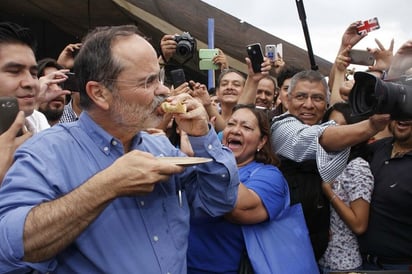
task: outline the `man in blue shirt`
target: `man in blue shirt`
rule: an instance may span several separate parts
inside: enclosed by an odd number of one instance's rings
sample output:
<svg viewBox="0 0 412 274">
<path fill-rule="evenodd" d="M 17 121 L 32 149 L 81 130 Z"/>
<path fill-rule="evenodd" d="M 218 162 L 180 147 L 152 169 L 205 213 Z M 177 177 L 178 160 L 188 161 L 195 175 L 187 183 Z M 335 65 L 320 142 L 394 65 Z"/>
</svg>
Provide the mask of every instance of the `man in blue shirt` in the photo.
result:
<svg viewBox="0 0 412 274">
<path fill-rule="evenodd" d="M 42 272 L 63 273 L 186 273 L 186 253 L 189 229 L 189 216 L 219 216 L 231 210 L 236 201 L 239 180 L 235 160 L 231 152 L 220 144 L 216 134 L 208 123 L 207 113 L 200 103 L 186 93 L 167 100 L 183 100 L 188 113 L 175 114 L 175 119 L 181 129 L 188 133 L 195 156 L 213 158 L 211 162 L 185 168 L 172 163 L 159 160 L 161 156 L 184 156 L 179 150 L 173 147 L 165 135 L 151 135 L 144 130 L 157 126 L 162 118 L 160 103 L 164 101 L 168 90 L 161 82 L 159 76 L 160 69 L 154 48 L 139 35 L 135 26 L 99 27 L 86 37 L 74 64 L 74 72 L 78 76 L 83 111 L 77 122 L 60 124 L 33 137 L 17 150 L 14 163 L 5 177 L 0 193 L 0 273 L 24 273 L 32 269 Z M 184 193 L 181 201 L 178 195 L 180 188 Z"/>
</svg>

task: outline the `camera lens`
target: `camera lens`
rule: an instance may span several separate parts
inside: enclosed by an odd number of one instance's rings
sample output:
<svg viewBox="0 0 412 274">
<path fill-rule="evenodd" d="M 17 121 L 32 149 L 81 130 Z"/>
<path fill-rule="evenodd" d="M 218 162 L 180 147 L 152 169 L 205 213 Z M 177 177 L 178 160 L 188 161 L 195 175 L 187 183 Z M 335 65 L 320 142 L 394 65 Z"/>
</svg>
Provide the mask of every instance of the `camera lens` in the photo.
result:
<svg viewBox="0 0 412 274">
<path fill-rule="evenodd" d="M 349 101 L 353 114 L 357 116 L 369 116 L 378 113 L 382 114 L 386 113 L 391 115 L 391 119 L 396 120 L 407 120 L 412 119 L 412 86 L 389 82 L 385 82 L 366 72 L 356 72 L 354 76 L 355 83 L 349 96 Z"/>
<path fill-rule="evenodd" d="M 190 54 L 192 50 L 192 46 L 191 45 L 188 41 L 182 40 L 177 44 L 176 53 L 182 56 L 186 56 Z"/>
</svg>

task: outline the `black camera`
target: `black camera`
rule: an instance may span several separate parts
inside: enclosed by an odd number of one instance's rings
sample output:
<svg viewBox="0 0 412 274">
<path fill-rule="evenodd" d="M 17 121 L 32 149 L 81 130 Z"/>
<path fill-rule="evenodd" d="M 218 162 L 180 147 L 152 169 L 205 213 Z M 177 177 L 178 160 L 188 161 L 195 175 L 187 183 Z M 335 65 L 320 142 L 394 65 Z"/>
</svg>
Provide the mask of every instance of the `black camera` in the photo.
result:
<svg viewBox="0 0 412 274">
<path fill-rule="evenodd" d="M 181 56 L 184 57 L 192 57 L 196 49 L 196 41 L 188 32 L 184 32 L 180 35 L 176 35 L 175 34 L 174 39 L 177 43 L 176 50 L 176 54 Z"/>
<path fill-rule="evenodd" d="M 363 72 L 355 72 L 354 77 L 355 83 L 349 95 L 349 101 L 353 114 L 357 116 L 364 116 L 368 117 L 374 114 L 390 114 L 392 120 L 412 120 L 412 76 L 404 76 L 398 79 L 390 81 L 384 81 L 369 73 Z"/>
</svg>

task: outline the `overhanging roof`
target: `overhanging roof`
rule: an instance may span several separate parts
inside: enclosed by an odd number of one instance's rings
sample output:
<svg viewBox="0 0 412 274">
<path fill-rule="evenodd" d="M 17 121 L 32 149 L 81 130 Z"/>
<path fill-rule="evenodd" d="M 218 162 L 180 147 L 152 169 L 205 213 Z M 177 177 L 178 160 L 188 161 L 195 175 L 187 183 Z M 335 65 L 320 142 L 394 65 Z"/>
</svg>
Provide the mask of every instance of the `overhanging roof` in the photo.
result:
<svg viewBox="0 0 412 274">
<path fill-rule="evenodd" d="M 79 41 L 89 29 L 96 26 L 109 25 L 136 24 L 147 37 L 151 37 L 153 45 L 158 49 L 159 41 L 164 34 L 181 33 L 188 30 L 197 40 L 197 48 L 207 48 L 207 23 L 209 18 L 214 18 L 214 39 L 215 47 L 221 48 L 229 58 L 230 65 L 238 70 L 245 71 L 246 67 L 244 63 L 246 45 L 259 41 L 262 45 L 282 43 L 286 63 L 310 69 L 309 59 L 306 51 L 270 34 L 236 18 L 199 0 L 44 0 L 15 0 L 13 1 L 0 1 L 1 20 L 11 20 L 30 27 L 36 32 L 40 45 L 38 57 L 56 57 L 66 44 Z M 185 64 L 185 68 L 195 80 L 206 79 L 206 71 L 198 71 L 198 59 L 197 56 Z M 321 73 L 328 75 L 332 63 L 316 56 L 314 57 Z"/>
</svg>

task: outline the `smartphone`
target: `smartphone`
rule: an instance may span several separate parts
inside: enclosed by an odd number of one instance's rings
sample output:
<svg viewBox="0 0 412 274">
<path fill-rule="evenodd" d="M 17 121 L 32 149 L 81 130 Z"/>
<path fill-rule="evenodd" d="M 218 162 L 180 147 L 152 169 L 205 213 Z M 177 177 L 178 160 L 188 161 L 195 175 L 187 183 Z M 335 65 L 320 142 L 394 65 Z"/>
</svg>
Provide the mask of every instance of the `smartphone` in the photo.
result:
<svg viewBox="0 0 412 274">
<path fill-rule="evenodd" d="M 268 45 L 265 45 L 265 56 L 271 60 L 271 62 L 274 62 L 276 60 L 277 56 L 277 49 L 276 45 L 272 44 Z"/>
<path fill-rule="evenodd" d="M 282 58 L 283 58 L 283 45 L 282 43 L 278 43 L 276 46 L 277 54 L 278 55 Z"/>
<path fill-rule="evenodd" d="M 202 70 L 215 70 L 219 69 L 219 66 L 218 65 L 213 63 L 213 58 L 219 54 L 219 53 L 218 49 L 199 49 L 199 69 Z"/>
<path fill-rule="evenodd" d="M 212 59 L 200 59 L 199 62 L 199 69 L 202 70 L 215 70 L 219 69 L 219 66 L 217 64 L 213 63 Z"/>
<path fill-rule="evenodd" d="M 199 49 L 199 59 L 212 59 L 219 54 L 219 53 L 218 49 Z"/>
<path fill-rule="evenodd" d="M 79 92 L 79 85 L 76 78 L 75 73 L 71 72 L 69 72 L 65 74 L 69 77 L 62 83 L 62 89 L 67 90 L 74 92 Z"/>
<path fill-rule="evenodd" d="M 19 111 L 18 100 L 14 97 L 0 97 L 0 134 L 2 134 L 6 131 L 8 130 L 15 120 Z M 22 131 L 20 130 L 17 135 L 18 136 L 22 135 Z"/>
<path fill-rule="evenodd" d="M 247 46 L 246 49 L 248 55 L 251 61 L 253 70 L 256 73 L 261 72 L 261 66 L 263 62 L 264 59 L 262 50 L 261 45 L 260 43 L 255 43 Z"/>
<path fill-rule="evenodd" d="M 349 57 L 351 58 L 351 62 L 349 63 L 354 64 L 367 66 L 371 66 L 374 64 L 375 60 L 374 56 L 369 52 L 365 50 L 361 50 L 353 49 L 349 51 Z"/>
<path fill-rule="evenodd" d="M 176 70 L 171 70 L 170 73 L 172 79 L 173 87 L 176 88 L 180 86 L 181 85 L 186 82 L 186 79 L 185 74 L 183 69 L 174 69 Z"/>
<path fill-rule="evenodd" d="M 374 30 L 376 30 L 380 28 L 379 22 L 377 17 L 376 17 L 369 19 L 362 22 L 357 25 L 357 31 L 359 35 L 365 34 Z"/>
</svg>

